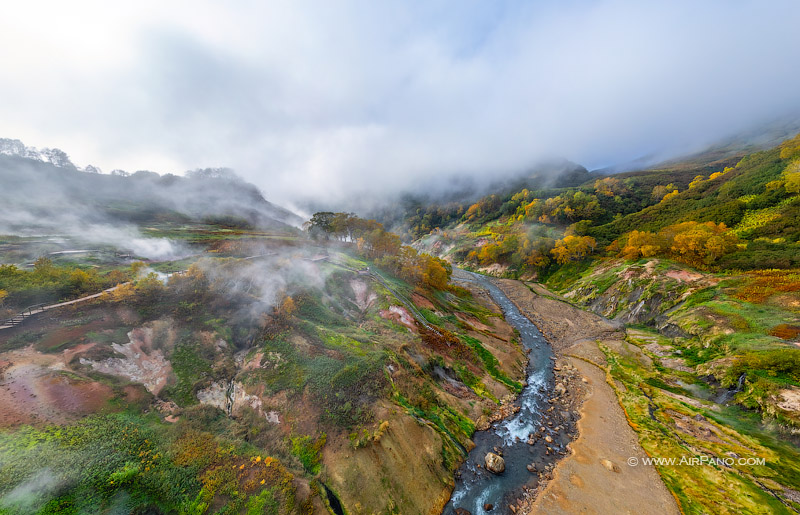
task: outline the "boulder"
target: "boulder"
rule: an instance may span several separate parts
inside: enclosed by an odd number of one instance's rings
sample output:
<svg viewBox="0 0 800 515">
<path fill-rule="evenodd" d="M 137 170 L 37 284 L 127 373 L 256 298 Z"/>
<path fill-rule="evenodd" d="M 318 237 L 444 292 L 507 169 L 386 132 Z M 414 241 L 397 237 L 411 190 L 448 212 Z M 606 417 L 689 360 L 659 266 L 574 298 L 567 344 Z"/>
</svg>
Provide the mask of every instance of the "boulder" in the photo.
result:
<svg viewBox="0 0 800 515">
<path fill-rule="evenodd" d="M 620 472 L 620 468 L 615 464 L 609 460 L 607 459 L 603 459 L 602 458 L 601 463 L 608 471 L 619 473 Z"/>
<path fill-rule="evenodd" d="M 490 452 L 485 457 L 485 465 L 486 469 L 495 474 L 499 474 L 505 471 L 505 463 L 503 458 L 498 455 L 494 453 Z"/>
<path fill-rule="evenodd" d="M 555 385 L 554 392 L 555 396 L 560 396 L 566 393 L 566 387 L 560 382 Z"/>
</svg>

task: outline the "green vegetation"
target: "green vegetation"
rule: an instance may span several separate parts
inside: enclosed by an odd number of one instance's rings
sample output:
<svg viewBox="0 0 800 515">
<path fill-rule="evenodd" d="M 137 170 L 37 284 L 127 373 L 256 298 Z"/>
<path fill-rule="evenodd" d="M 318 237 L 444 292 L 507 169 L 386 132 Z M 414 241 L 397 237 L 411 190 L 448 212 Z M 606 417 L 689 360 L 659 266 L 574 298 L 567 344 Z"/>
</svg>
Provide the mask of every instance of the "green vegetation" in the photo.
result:
<svg viewBox="0 0 800 515">
<path fill-rule="evenodd" d="M 249 454 L 254 450 L 237 447 L 209 433 L 181 427 L 168 427 L 156 418 L 127 414 L 99 417 L 89 417 L 74 425 L 37 428 L 27 427 L 12 433 L 0 433 L 0 513 L 83 513 L 103 509 L 122 509 L 128 512 L 156 509 L 167 512 L 205 513 L 212 498 L 226 499 L 217 511 L 225 513 L 238 513 L 243 507 L 269 499 L 285 513 L 295 512 L 297 508 L 291 483 L 293 477 L 276 459 Z M 14 489 L 18 494 L 7 495 Z"/>
<path fill-rule="evenodd" d="M 686 375 L 659 368 L 648 369 L 635 359 L 622 357 L 608 348 L 603 348 L 611 376 L 619 387 L 615 389 L 632 427 L 637 431 L 641 445 L 650 456 L 674 460 L 674 464 L 661 463 L 655 466 L 685 513 L 742 513 L 792 513 L 800 507 L 792 497 L 782 492 L 784 488 L 793 488 L 800 480 L 800 455 L 794 447 L 781 441 L 759 427 L 758 423 L 742 417 L 731 407 L 720 413 L 714 411 L 713 406 L 705 403 L 689 404 L 669 394 L 677 389 L 669 384 Z"/>
<path fill-rule="evenodd" d="M 513 392 L 518 393 L 522 390 L 522 384 L 509 378 L 498 369 L 498 361 L 490 352 L 483 347 L 478 339 L 464 335 L 460 337 L 477 355 L 481 360 L 490 376 L 509 387 Z"/>
<path fill-rule="evenodd" d="M 128 280 L 128 276 L 118 270 L 102 276 L 90 267 L 66 266 L 57 266 L 49 258 L 38 258 L 31 270 L 21 269 L 14 265 L 0 265 L 0 305 L 9 308 L 22 308 L 39 303 L 55 302 L 97 292 L 103 289 Z"/>
<path fill-rule="evenodd" d="M 505 274 L 512 276 L 531 274 L 548 277 L 580 260 L 610 256 L 634 259 L 641 257 L 669 257 L 696 267 L 718 270 L 799 267 L 800 260 L 800 160 L 797 156 L 798 137 L 775 148 L 751 154 L 732 162 L 725 160 L 695 167 L 678 165 L 674 168 L 625 173 L 591 180 L 577 186 L 548 189 L 522 189 L 487 196 L 470 205 L 427 206 L 417 208 L 417 214 L 406 218 L 407 227 L 426 246 L 470 267 L 500 265 Z M 428 222 L 419 224 L 419 213 Z"/>
</svg>

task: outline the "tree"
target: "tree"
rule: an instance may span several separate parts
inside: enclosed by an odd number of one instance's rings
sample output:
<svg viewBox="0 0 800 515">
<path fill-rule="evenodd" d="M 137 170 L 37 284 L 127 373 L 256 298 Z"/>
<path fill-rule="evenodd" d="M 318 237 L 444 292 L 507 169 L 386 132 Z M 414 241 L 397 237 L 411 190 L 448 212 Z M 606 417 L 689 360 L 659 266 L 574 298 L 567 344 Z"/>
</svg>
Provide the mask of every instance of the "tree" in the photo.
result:
<svg viewBox="0 0 800 515">
<path fill-rule="evenodd" d="M 716 262 L 722 257 L 737 250 L 738 239 L 727 227 L 724 223 L 707 222 L 703 223 L 689 221 L 668 226 L 662 229 L 656 234 L 651 232 L 634 230 L 622 237 L 625 245 L 617 246 L 619 256 L 628 259 L 637 259 L 641 257 L 649 257 L 662 256 L 670 257 L 694 266 L 710 265 Z"/>
<path fill-rule="evenodd" d="M 667 185 L 656 185 L 653 189 L 651 193 L 651 197 L 656 201 L 660 201 L 669 193 L 676 190 L 675 185 L 671 183 Z"/>
<path fill-rule="evenodd" d="M 309 221 L 304 224 L 304 226 L 311 236 L 316 239 L 321 236 L 328 240 L 333 229 L 333 222 L 336 216 L 336 214 L 332 212 L 316 212 Z"/>
<path fill-rule="evenodd" d="M 598 195 L 603 195 L 609 197 L 613 197 L 624 194 L 629 192 L 628 188 L 619 179 L 612 177 L 607 177 L 602 179 L 598 179 L 594 184 L 594 188 Z"/>
<path fill-rule="evenodd" d="M 562 240 L 558 240 L 555 247 L 551 253 L 559 264 L 566 264 L 572 261 L 578 261 L 584 257 L 596 247 L 596 240 L 588 236 L 578 236 L 571 235 L 565 236 Z"/>
<path fill-rule="evenodd" d="M 652 232 L 634 230 L 627 235 L 626 242 L 620 251 L 620 254 L 623 258 L 633 260 L 642 257 L 650 257 L 655 256 L 663 252 L 663 245 L 658 236 Z"/>
<path fill-rule="evenodd" d="M 784 187 L 788 193 L 800 193 L 800 159 L 796 159 L 789 164 L 784 172 L 785 182 Z"/>
</svg>

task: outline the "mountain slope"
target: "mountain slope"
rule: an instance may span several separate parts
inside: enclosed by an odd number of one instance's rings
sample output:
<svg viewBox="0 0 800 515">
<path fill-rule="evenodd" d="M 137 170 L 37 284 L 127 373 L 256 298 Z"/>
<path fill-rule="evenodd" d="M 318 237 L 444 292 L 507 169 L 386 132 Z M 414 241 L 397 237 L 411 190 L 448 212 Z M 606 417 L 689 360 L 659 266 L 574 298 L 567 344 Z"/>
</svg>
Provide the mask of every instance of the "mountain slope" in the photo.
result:
<svg viewBox="0 0 800 515">
<path fill-rule="evenodd" d="M 303 220 L 296 215 L 265 200 L 256 187 L 247 183 L 227 169 L 209 169 L 190 172 L 184 177 L 141 171 L 132 174 L 116 171 L 109 175 L 96 173 L 96 169 L 88 166 L 86 172 L 76 168 L 62 151 L 46 149 L 42 151 L 32 149 L 12 140 L 0 140 L 0 179 L 4 186 L 0 193 L 0 200 L 5 208 L 0 216 L 0 229 L 36 225 L 52 226 L 75 217 L 83 222 L 108 222 L 109 218 L 123 222 L 140 222 L 168 218 L 236 217 L 260 227 L 298 226 Z"/>
</svg>

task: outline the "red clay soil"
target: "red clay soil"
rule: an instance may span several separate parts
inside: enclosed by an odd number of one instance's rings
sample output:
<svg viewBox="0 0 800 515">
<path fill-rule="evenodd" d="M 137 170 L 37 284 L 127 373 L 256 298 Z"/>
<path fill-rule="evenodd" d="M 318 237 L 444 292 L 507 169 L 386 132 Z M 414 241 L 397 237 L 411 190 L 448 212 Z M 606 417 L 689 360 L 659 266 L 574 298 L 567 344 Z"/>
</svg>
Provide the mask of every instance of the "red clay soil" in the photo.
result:
<svg viewBox="0 0 800 515">
<path fill-rule="evenodd" d="M 60 356 L 44 355 L 29 347 L 24 349 L 8 352 L 3 355 L 3 360 L 11 363 L 3 369 L 0 378 L 0 428 L 25 424 L 48 423 L 64 423 L 100 410 L 113 395 L 112 389 L 107 385 L 81 377 L 63 370 L 63 362 Z"/>
</svg>

